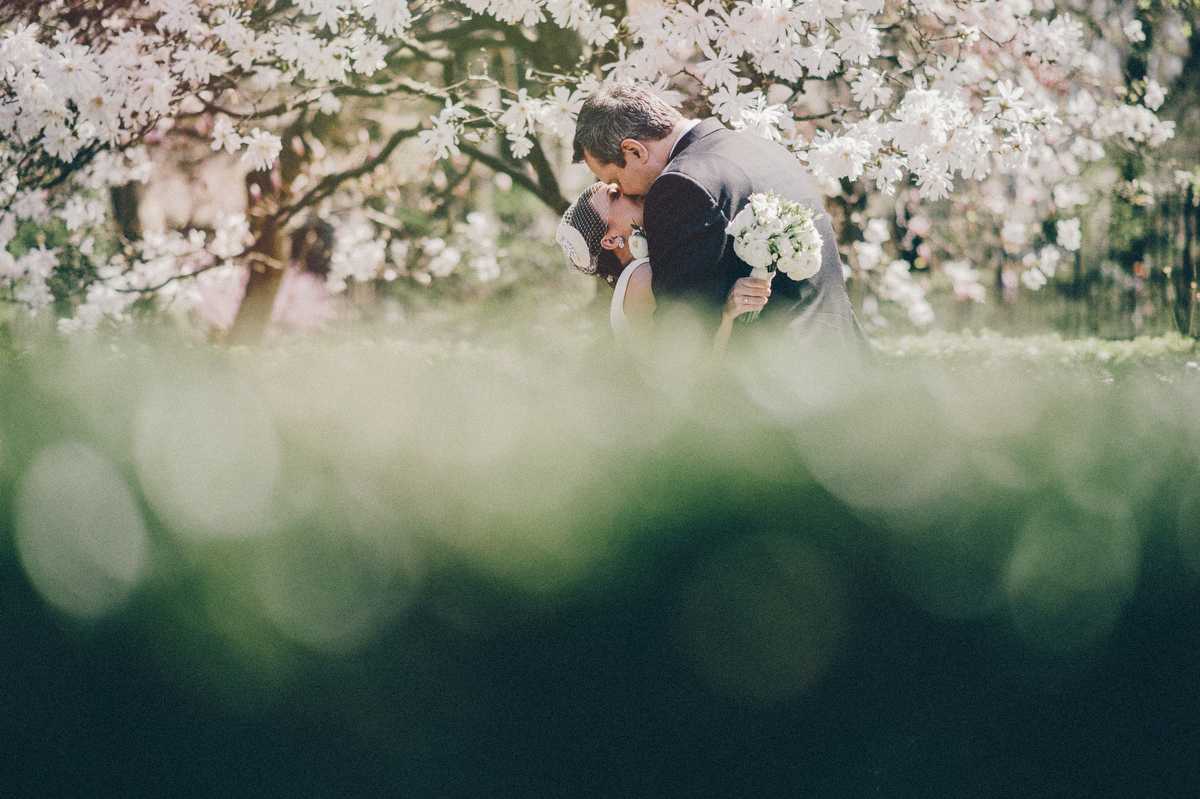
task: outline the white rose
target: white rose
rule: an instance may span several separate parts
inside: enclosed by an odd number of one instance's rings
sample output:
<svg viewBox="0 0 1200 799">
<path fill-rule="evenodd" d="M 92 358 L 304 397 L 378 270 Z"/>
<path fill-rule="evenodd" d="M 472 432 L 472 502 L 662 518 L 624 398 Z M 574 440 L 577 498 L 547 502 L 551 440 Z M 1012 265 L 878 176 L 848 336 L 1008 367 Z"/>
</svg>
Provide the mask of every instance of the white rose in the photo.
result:
<svg viewBox="0 0 1200 799">
<path fill-rule="evenodd" d="M 790 236 L 781 236 L 776 241 L 776 251 L 780 258 L 785 259 L 791 258 L 796 252 L 796 247 Z"/>
<path fill-rule="evenodd" d="M 808 250 L 820 250 L 823 245 L 823 240 L 820 233 L 810 221 L 804 228 L 801 249 Z"/>
<path fill-rule="evenodd" d="M 634 233 L 629 237 L 628 244 L 629 252 L 635 259 L 639 259 L 648 257 L 648 242 L 645 236 L 639 233 Z"/>
<path fill-rule="evenodd" d="M 746 243 L 735 239 L 734 250 L 738 257 L 751 266 L 765 268 L 772 264 L 772 257 L 769 246 L 765 240 L 752 240 Z"/>
<path fill-rule="evenodd" d="M 752 228 L 741 238 L 748 243 L 756 243 L 760 242 L 765 244 L 769 244 L 771 237 L 771 232 L 761 227 L 757 226 Z"/>
<path fill-rule="evenodd" d="M 801 280 L 811 278 L 819 272 L 821 263 L 818 251 L 809 251 L 787 261 L 787 269 L 782 262 L 778 267 L 793 280 Z"/>
<path fill-rule="evenodd" d="M 752 226 L 754 222 L 754 215 L 751 208 L 748 206 L 737 213 L 728 225 L 726 229 L 727 234 L 737 237 L 742 237 Z"/>
</svg>

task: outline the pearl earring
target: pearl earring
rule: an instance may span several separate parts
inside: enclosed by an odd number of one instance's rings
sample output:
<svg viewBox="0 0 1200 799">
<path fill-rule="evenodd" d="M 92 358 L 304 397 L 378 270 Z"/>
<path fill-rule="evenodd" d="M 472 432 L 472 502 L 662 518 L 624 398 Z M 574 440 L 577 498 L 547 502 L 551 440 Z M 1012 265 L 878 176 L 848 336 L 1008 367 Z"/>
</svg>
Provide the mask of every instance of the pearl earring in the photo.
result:
<svg viewBox="0 0 1200 799">
<path fill-rule="evenodd" d="M 625 241 L 624 237 L 617 236 L 616 243 L 618 247 L 622 247 L 625 246 Z"/>
</svg>

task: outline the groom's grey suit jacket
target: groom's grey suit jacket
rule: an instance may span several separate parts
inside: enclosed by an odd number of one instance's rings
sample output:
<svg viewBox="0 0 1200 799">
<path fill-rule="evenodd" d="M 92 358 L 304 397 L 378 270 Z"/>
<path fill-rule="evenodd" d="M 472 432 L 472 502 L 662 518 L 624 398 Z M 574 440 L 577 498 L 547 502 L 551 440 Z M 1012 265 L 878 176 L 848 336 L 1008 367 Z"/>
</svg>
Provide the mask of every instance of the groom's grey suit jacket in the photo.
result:
<svg viewBox="0 0 1200 799">
<path fill-rule="evenodd" d="M 694 302 L 704 308 L 713 327 L 719 322 L 719 311 L 736 279 L 750 275 L 751 267 L 735 255 L 731 237 L 724 232 L 727 224 L 746 203 L 752 193 L 769 191 L 812 207 L 819 216 L 815 223 L 823 238 L 822 265 L 817 275 L 797 282 L 780 273 L 773 279 L 771 296 L 760 318 L 786 324 L 801 340 L 840 340 L 857 344 L 866 342 L 847 295 L 835 235 L 818 190 L 797 158 L 783 146 L 750 133 L 731 131 L 714 119 L 706 119 L 682 136 L 670 161 L 647 193 L 644 209 L 644 224 L 649 242 L 653 292 L 663 314 L 681 301 Z"/>
</svg>

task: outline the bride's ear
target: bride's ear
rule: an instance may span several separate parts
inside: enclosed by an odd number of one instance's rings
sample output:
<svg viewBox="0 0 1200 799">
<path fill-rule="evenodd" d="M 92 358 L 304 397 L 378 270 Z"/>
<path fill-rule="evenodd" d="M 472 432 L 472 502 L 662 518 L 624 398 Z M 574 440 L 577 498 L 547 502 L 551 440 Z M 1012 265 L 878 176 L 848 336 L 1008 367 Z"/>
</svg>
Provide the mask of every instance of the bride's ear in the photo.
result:
<svg viewBox="0 0 1200 799">
<path fill-rule="evenodd" d="M 601 239 L 600 244 L 603 249 L 610 250 L 616 250 L 625 243 L 616 235 L 610 232 L 608 233 Z"/>
</svg>

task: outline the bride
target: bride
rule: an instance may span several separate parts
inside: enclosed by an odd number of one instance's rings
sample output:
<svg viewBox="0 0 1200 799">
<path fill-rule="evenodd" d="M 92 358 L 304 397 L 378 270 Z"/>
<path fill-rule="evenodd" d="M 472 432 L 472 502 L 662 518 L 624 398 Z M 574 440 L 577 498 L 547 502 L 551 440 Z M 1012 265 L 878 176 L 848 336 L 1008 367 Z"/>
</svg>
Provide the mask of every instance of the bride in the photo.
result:
<svg viewBox="0 0 1200 799">
<path fill-rule="evenodd" d="M 598 182 L 586 188 L 564 214 L 555 237 L 571 267 L 577 271 L 602 277 L 613 290 L 610 312 L 610 321 L 614 337 L 619 345 L 632 349 L 645 339 L 652 328 L 655 303 L 651 287 L 652 268 L 647 255 L 647 243 L 641 228 L 642 208 L 640 199 L 622 193 L 617 185 Z M 733 321 L 743 313 L 762 310 L 769 298 L 771 285 L 766 281 L 745 277 L 736 281 L 722 310 L 722 320 L 714 339 L 714 354 L 723 352 L 732 331 Z"/>
</svg>

